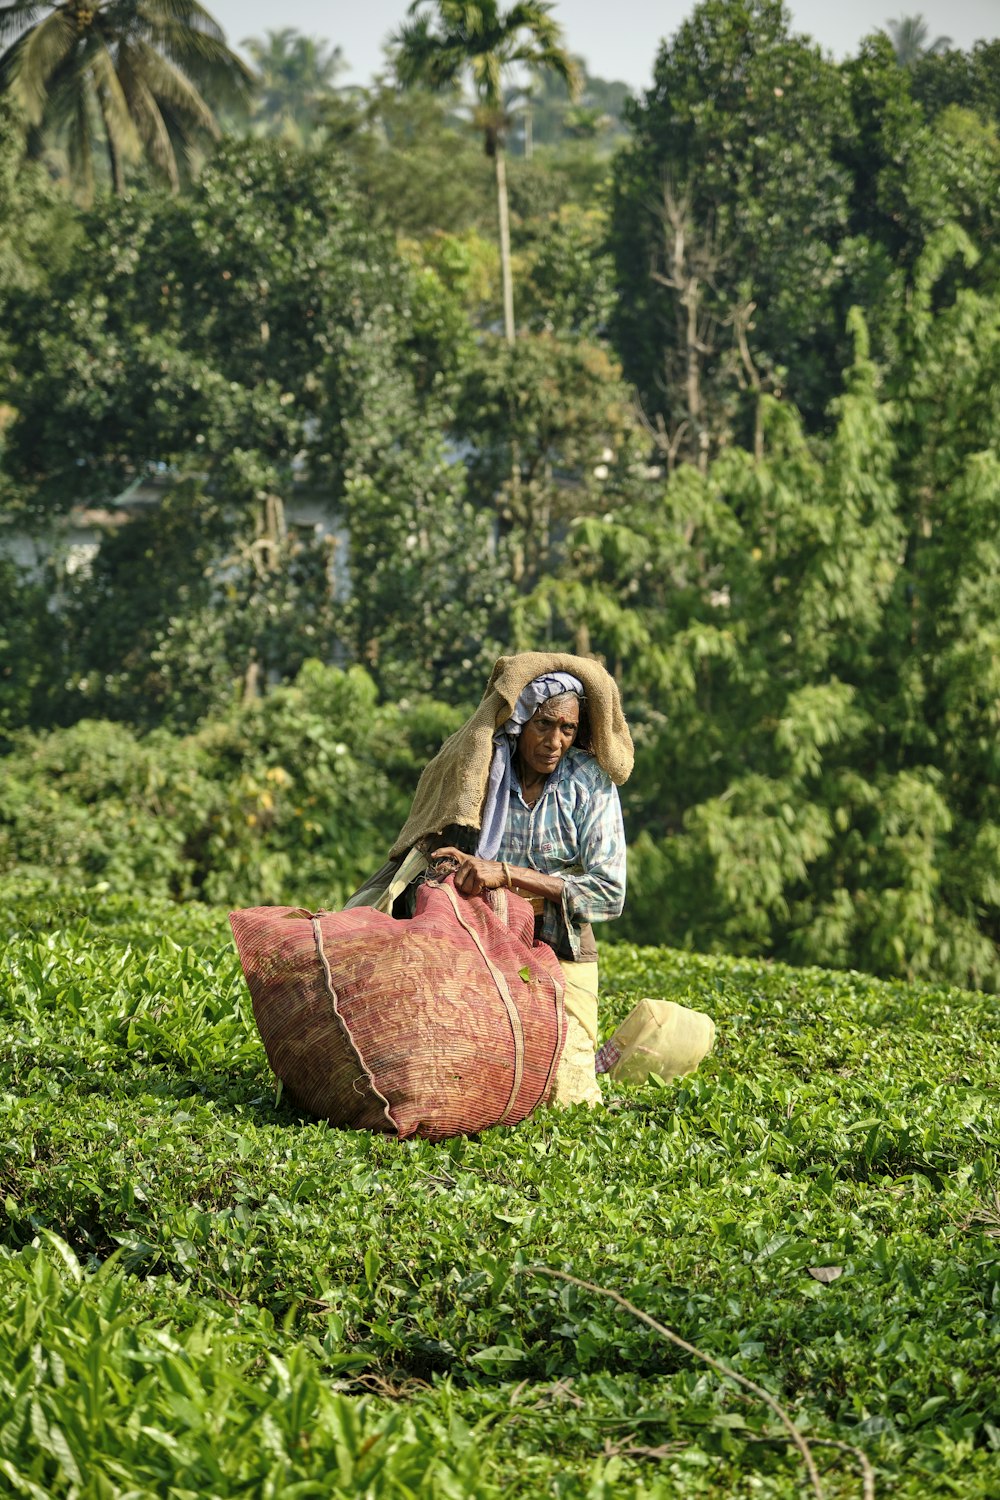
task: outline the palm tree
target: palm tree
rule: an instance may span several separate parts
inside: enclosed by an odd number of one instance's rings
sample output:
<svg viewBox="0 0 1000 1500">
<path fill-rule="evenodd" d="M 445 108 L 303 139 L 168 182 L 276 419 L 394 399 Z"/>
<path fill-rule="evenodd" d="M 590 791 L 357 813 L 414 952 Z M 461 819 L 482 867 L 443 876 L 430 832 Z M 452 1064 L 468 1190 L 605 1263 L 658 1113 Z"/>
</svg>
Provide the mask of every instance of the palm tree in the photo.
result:
<svg viewBox="0 0 1000 1500">
<path fill-rule="evenodd" d="M 307 138 L 315 122 L 313 117 L 317 105 L 332 92 L 335 80 L 345 67 L 342 49 L 301 34 L 293 28 L 287 27 L 276 31 L 268 29 L 263 38 L 249 37 L 241 44 L 252 59 L 257 74 L 253 114 L 271 131 L 300 140 Z"/>
<path fill-rule="evenodd" d="M 391 40 L 397 77 L 404 86 L 422 83 L 439 93 L 457 87 L 468 74 L 476 100 L 475 123 L 482 130 L 486 155 L 494 160 L 497 188 L 505 332 L 508 342 L 515 342 L 508 206 L 504 148 L 509 121 L 504 105 L 503 74 L 518 64 L 539 71 L 549 70 L 564 79 L 574 93 L 577 86 L 577 68 L 562 44 L 562 31 L 550 14 L 553 7 L 544 0 L 521 0 L 506 11 L 501 10 L 496 0 L 413 0 L 408 14 L 412 17 Z"/>
<path fill-rule="evenodd" d="M 18 96 L 34 133 L 53 129 L 66 137 L 71 171 L 88 197 L 93 187 L 92 141 L 95 133 L 104 137 L 114 192 L 125 191 L 125 163 L 143 158 L 176 192 L 192 151 L 202 137 L 218 137 L 219 129 L 209 97 L 217 103 L 242 101 L 252 79 L 248 67 L 227 47 L 223 31 L 197 0 L 66 0 L 51 7 L 31 0 L 8 0 L 0 5 L 0 88 Z"/>
<path fill-rule="evenodd" d="M 903 16 L 897 21 L 887 21 L 886 27 L 900 66 L 913 67 L 922 56 L 935 56 L 948 50 L 952 45 L 952 38 L 942 35 L 929 44 L 929 29 L 921 13 L 915 16 Z"/>
</svg>

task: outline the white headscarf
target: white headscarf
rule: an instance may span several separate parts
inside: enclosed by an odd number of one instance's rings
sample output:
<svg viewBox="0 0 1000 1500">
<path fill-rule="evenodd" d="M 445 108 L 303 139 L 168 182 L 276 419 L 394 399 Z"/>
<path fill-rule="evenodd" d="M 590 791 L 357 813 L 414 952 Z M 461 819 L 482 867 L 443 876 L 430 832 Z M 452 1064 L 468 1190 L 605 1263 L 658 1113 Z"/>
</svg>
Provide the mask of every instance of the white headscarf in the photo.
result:
<svg viewBox="0 0 1000 1500">
<path fill-rule="evenodd" d="M 534 678 L 525 688 L 518 699 L 511 716 L 494 736 L 494 746 L 476 854 L 479 858 L 494 859 L 499 849 L 506 825 L 513 782 L 513 750 L 524 726 L 540 706 L 551 698 L 567 693 L 584 696 L 584 687 L 580 680 L 568 673 L 554 672 Z"/>
</svg>

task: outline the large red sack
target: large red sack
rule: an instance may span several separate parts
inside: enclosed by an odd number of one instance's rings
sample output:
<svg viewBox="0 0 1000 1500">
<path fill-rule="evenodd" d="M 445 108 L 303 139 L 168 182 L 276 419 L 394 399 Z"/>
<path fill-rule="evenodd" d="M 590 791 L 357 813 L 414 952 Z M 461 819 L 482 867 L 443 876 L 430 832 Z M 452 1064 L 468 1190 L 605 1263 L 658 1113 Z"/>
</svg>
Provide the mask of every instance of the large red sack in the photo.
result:
<svg viewBox="0 0 1000 1500">
<path fill-rule="evenodd" d="M 366 907 L 335 913 L 270 906 L 231 913 L 230 920 L 269 1062 L 293 1101 L 303 1110 L 336 1125 L 438 1140 L 500 1124 L 520 1123 L 547 1095 L 564 1042 L 563 978 L 558 961 L 548 946 L 534 941 L 531 904 L 506 890 L 471 899 L 458 895 L 450 879 L 420 887 L 413 918 L 401 921 Z"/>
</svg>

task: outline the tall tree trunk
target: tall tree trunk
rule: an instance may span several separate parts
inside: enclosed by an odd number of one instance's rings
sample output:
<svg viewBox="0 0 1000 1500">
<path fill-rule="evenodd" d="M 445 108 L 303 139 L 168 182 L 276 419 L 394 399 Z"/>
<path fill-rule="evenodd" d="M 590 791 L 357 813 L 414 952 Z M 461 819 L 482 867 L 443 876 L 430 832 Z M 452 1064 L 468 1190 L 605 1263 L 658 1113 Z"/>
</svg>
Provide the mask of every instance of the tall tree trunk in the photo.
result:
<svg viewBox="0 0 1000 1500">
<path fill-rule="evenodd" d="M 508 201 L 504 151 L 502 144 L 498 140 L 494 155 L 497 189 L 505 337 L 510 345 L 514 345 L 515 333 Z"/>
<path fill-rule="evenodd" d="M 126 189 L 124 171 L 121 154 L 117 149 L 109 132 L 107 139 L 109 162 L 114 194 L 119 197 L 124 196 Z"/>
<path fill-rule="evenodd" d="M 110 174 L 114 194 L 119 197 L 124 196 L 126 190 L 123 157 L 115 142 L 113 130 L 110 121 L 110 112 L 104 91 L 100 90 L 98 94 L 99 104 L 105 132 Z"/>
<path fill-rule="evenodd" d="M 686 344 L 686 397 L 695 457 L 699 470 L 703 473 L 707 471 L 707 445 L 702 423 L 701 367 L 702 355 L 698 329 L 701 291 L 697 278 L 692 276 L 688 280 L 681 302 L 685 310 L 686 320 L 685 338 Z"/>
<path fill-rule="evenodd" d="M 503 144 L 497 140 L 494 157 L 497 187 L 505 336 L 509 348 L 514 349 L 515 335 L 508 202 Z M 519 446 L 515 437 L 511 446 L 510 504 L 516 519 L 521 515 L 521 479 Z M 519 544 L 513 548 L 512 563 L 512 581 L 518 586 L 525 574 L 525 555 L 523 545 Z"/>
<path fill-rule="evenodd" d="M 686 417 L 677 432 L 683 431 L 690 460 L 703 473 L 707 471 L 711 434 L 706 422 L 702 377 L 705 361 L 715 350 L 710 340 L 713 320 L 704 316 L 703 287 L 710 284 L 718 260 L 711 243 L 695 235 L 689 220 L 690 207 L 686 197 L 677 198 L 667 183 L 664 187 L 663 225 L 665 233 L 663 271 L 653 270 L 653 280 L 676 293 L 675 312 L 677 332 L 676 377 L 685 394 Z"/>
</svg>

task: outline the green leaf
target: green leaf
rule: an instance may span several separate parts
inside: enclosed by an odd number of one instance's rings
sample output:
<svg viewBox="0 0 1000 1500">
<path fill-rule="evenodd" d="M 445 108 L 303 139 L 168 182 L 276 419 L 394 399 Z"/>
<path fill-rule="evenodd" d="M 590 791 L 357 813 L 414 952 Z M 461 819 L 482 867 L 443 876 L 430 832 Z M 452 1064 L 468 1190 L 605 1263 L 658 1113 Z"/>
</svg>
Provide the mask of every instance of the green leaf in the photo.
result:
<svg viewBox="0 0 1000 1500">
<path fill-rule="evenodd" d="M 487 1366 L 492 1365 L 504 1366 L 522 1361 L 526 1358 L 524 1350 L 511 1345 L 493 1345 L 483 1349 L 470 1356 L 473 1361 Z"/>
</svg>

